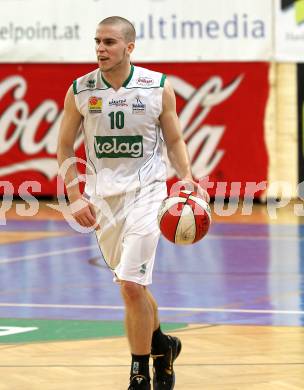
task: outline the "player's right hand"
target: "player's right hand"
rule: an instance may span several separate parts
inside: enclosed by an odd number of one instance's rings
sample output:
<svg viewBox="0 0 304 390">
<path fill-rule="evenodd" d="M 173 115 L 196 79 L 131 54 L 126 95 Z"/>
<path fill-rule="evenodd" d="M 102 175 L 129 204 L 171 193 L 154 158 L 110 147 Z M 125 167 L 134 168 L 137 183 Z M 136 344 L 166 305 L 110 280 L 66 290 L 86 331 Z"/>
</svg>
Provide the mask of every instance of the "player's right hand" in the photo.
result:
<svg viewBox="0 0 304 390">
<path fill-rule="evenodd" d="M 70 207 L 71 213 L 72 215 L 75 219 L 81 226 L 90 228 L 92 227 L 96 230 L 100 228 L 98 224 L 96 219 L 96 215 L 94 207 L 89 201 L 82 197 L 79 197 L 79 198 L 70 203 Z"/>
</svg>

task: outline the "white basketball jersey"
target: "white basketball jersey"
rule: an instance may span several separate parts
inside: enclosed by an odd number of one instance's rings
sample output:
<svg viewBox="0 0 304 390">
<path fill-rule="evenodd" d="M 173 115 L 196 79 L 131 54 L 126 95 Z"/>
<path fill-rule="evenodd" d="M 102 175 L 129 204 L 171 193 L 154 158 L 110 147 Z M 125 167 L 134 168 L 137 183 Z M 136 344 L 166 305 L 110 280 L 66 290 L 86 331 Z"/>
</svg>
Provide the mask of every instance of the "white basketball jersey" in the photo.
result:
<svg viewBox="0 0 304 390">
<path fill-rule="evenodd" d="M 101 71 L 98 69 L 75 80 L 73 84 L 76 105 L 83 118 L 83 128 L 87 160 L 87 180 L 84 192 L 90 197 L 95 195 L 104 197 L 119 194 L 145 186 L 155 181 L 166 181 L 166 167 L 162 149 L 163 141 L 159 121 L 159 117 L 162 111 L 162 94 L 166 75 L 143 68 L 132 65 L 130 75 L 119 90 L 115 91 L 103 77 Z"/>
</svg>

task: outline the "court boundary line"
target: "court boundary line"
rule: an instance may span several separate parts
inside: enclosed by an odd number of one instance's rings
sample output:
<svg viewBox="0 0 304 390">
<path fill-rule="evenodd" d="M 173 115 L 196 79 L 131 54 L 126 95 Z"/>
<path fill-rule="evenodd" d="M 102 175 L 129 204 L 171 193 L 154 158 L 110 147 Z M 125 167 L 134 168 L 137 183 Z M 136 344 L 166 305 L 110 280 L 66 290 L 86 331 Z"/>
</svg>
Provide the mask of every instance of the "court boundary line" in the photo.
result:
<svg viewBox="0 0 304 390">
<path fill-rule="evenodd" d="M 276 310 L 254 309 L 234 309 L 216 308 L 182 307 L 159 307 L 158 309 L 161 311 L 192 312 L 201 313 L 215 313 L 213 312 L 222 313 L 233 313 L 256 314 L 284 314 L 288 315 L 293 314 L 301 315 L 304 314 L 304 311 L 294 310 Z M 21 303 L 9 303 L 1 302 L 0 307 L 24 307 L 35 308 L 58 309 L 73 309 L 96 310 L 124 310 L 124 306 L 100 305 L 87 305 L 67 304 L 63 304 Z"/>
<path fill-rule="evenodd" d="M 46 252 L 38 253 L 30 255 L 14 257 L 12 258 L 8 258 L 0 259 L 0 264 L 5 264 L 14 262 L 41 258 L 55 256 L 68 253 L 72 253 L 79 252 L 91 249 L 98 248 L 98 247 L 97 243 L 93 245 L 85 246 L 81 247 L 65 249 L 51 252 Z"/>
</svg>

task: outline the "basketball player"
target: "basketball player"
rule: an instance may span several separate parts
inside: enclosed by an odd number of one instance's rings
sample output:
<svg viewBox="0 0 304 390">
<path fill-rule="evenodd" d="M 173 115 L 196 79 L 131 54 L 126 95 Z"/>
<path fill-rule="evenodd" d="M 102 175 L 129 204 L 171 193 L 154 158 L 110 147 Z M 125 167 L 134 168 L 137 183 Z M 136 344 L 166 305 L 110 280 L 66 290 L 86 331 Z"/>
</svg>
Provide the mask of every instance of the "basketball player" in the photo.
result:
<svg viewBox="0 0 304 390">
<path fill-rule="evenodd" d="M 83 202 L 83 207 L 73 215 L 82 227 L 96 226 L 96 235 L 104 258 L 119 283 L 125 306 L 125 324 L 132 357 L 129 389 L 150 389 L 149 356 L 153 357 L 153 389 L 158 390 L 174 389 L 175 379 L 173 363 L 181 351 L 181 342 L 178 338 L 163 334 L 160 327 L 156 302 L 147 287 L 152 281 L 152 272 L 159 231 L 157 224 L 157 213 L 160 203 L 166 195 L 166 169 L 162 154 L 162 145 L 165 140 L 169 158 L 180 179 L 198 188 L 192 177 L 189 159 L 176 112 L 174 91 L 165 75 L 130 64 L 130 56 L 133 51 L 136 33 L 133 25 L 126 19 L 114 16 L 105 19 L 98 24 L 95 38 L 98 69 L 75 80 L 66 95 L 58 145 L 58 160 L 60 166 L 75 156 L 73 146 L 80 126 L 84 136 L 87 159 L 87 168 L 94 173 L 86 182 L 84 194 L 80 194 L 76 165 L 72 162 L 64 178 L 70 203 Z"/>
</svg>

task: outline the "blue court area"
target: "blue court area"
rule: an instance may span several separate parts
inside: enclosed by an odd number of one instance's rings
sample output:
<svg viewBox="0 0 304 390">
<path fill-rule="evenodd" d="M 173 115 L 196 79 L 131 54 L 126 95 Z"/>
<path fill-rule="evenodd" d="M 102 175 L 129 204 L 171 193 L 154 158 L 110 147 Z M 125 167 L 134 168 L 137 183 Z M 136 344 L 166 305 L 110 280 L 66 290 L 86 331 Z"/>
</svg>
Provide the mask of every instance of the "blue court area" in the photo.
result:
<svg viewBox="0 0 304 390">
<path fill-rule="evenodd" d="M 176 246 L 162 238 L 158 248 L 153 284 L 151 289 L 158 301 L 162 321 L 211 324 L 304 325 L 304 225 L 231 224 L 214 222 L 207 237 L 199 243 L 189 246 Z M 94 234 L 80 234 L 71 229 L 65 221 L 8 221 L 6 226 L 1 226 L 1 232 L 20 232 L 20 238 L 24 232 L 58 232 L 57 236 L 19 241 L 18 236 L 14 243 L 0 245 L 0 317 L 5 318 L 66 319 L 93 320 L 123 320 L 123 309 L 118 287 L 112 281 L 112 275 L 101 258 Z"/>
</svg>

